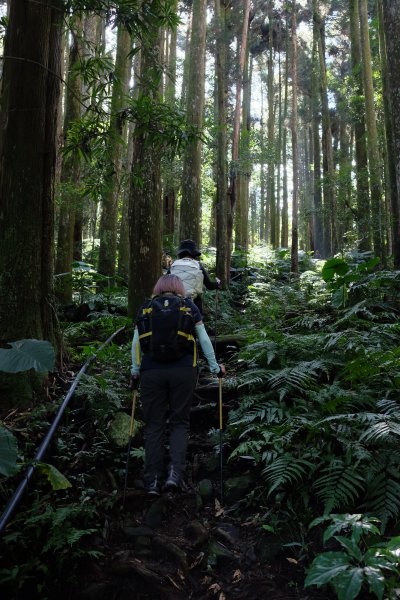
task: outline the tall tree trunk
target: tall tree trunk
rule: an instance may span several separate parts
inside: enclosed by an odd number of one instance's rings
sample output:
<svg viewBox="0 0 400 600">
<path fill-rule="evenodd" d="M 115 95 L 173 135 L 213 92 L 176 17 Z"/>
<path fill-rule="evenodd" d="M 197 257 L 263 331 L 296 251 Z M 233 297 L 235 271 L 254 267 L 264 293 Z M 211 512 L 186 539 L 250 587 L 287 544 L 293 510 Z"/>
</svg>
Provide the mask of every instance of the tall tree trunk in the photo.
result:
<svg viewBox="0 0 400 600">
<path fill-rule="evenodd" d="M 217 244 L 216 271 L 225 289 L 229 282 L 229 271 L 230 249 L 228 244 L 227 221 L 229 207 L 228 206 L 227 184 L 228 180 L 227 153 L 227 73 L 225 36 L 226 32 L 226 10 L 225 3 L 220 0 L 214 0 L 215 16 L 217 25 L 216 48 L 216 59 L 215 63 L 217 95 L 217 120 L 219 124 L 217 136 L 216 177 L 216 232 Z"/>
<path fill-rule="evenodd" d="M 62 164 L 60 181 L 61 203 L 59 219 L 57 246 L 56 272 L 59 276 L 60 287 L 57 291 L 57 296 L 62 304 L 69 304 L 72 300 L 72 282 L 71 267 L 74 256 L 74 239 L 75 213 L 82 200 L 81 200 L 79 187 L 81 171 L 81 163 L 79 154 L 75 153 L 65 156 Z M 82 79 L 76 68 L 78 64 L 82 59 L 82 38 L 83 26 L 80 18 L 76 18 L 73 29 L 69 57 L 67 82 L 65 100 L 64 127 L 64 139 L 66 139 L 69 128 L 74 121 L 80 118 L 82 107 L 81 103 L 82 93 Z"/>
<path fill-rule="evenodd" d="M 103 275 L 113 278 L 116 270 L 118 213 L 118 205 L 121 187 L 122 164 L 124 123 L 120 113 L 125 103 L 127 96 L 132 64 L 130 52 L 132 43 L 130 34 L 121 23 L 118 27 L 116 56 L 113 81 L 113 86 L 111 102 L 111 113 L 109 129 L 109 143 L 106 152 L 107 168 L 108 174 L 102 201 L 100 226 L 99 233 L 100 241 L 98 271 Z"/>
<path fill-rule="evenodd" d="M 252 67 L 249 68 L 249 53 L 247 52 L 243 77 L 243 92 L 242 113 L 240 139 L 241 170 L 238 176 L 238 194 L 235 219 L 235 249 L 247 252 L 248 248 L 249 224 L 249 186 L 251 165 L 250 164 L 250 131 L 251 127 L 250 118 L 251 90 Z"/>
<path fill-rule="evenodd" d="M 349 125 L 343 111 L 339 113 L 339 128 L 340 148 L 338 152 L 339 159 L 338 178 L 337 212 L 338 214 L 338 239 L 342 241 L 343 248 L 344 233 L 351 229 L 353 217 L 351 203 L 351 162 Z M 336 101 L 340 105 L 344 105 L 344 99 L 340 97 Z"/>
<path fill-rule="evenodd" d="M 360 250 L 371 250 L 371 228 L 368 171 L 368 165 L 365 122 L 365 107 L 362 99 L 364 95 L 362 76 L 361 55 L 361 36 L 360 31 L 359 8 L 358 0 L 349 0 L 350 27 L 351 39 L 351 55 L 352 75 L 355 95 L 358 99 L 352 112 L 353 116 L 353 120 L 355 143 L 356 183 L 357 181 L 357 220 L 356 218 Z"/>
<path fill-rule="evenodd" d="M 274 249 L 278 244 L 276 237 L 276 216 L 275 181 L 275 125 L 274 102 L 274 82 L 273 25 L 273 0 L 269 0 L 268 7 L 268 18 L 269 28 L 268 45 L 268 72 L 267 79 L 268 115 L 267 129 L 269 153 L 267 179 L 267 192 L 270 216 L 270 222 L 269 226 L 270 232 L 270 244 Z"/>
<path fill-rule="evenodd" d="M 297 15 L 296 0 L 292 0 L 292 7 L 291 30 L 292 39 L 291 58 L 292 100 L 291 131 L 292 131 L 292 152 L 293 174 L 292 213 L 292 233 L 291 256 L 291 272 L 297 275 L 299 271 L 298 254 L 298 161 L 298 137 L 297 130 L 298 126 L 297 119 L 297 28 Z"/>
<path fill-rule="evenodd" d="M 375 255 L 380 257 L 384 265 L 386 261 L 385 247 L 383 239 L 382 214 L 382 194 L 381 171 L 381 158 L 379 149 L 377 128 L 376 123 L 376 115 L 374 103 L 374 93 L 372 69 L 372 59 L 370 47 L 367 0 L 359 0 L 362 61 L 362 67 L 364 88 L 368 158 L 370 181 L 371 204 L 372 220 L 372 234 L 374 250 Z"/>
<path fill-rule="evenodd" d="M 281 205 L 280 201 L 281 187 L 281 173 L 282 151 L 282 78 L 281 55 L 281 32 L 279 32 L 279 42 L 278 65 L 278 131 L 276 144 L 277 148 L 276 153 L 276 160 L 277 164 L 276 175 L 276 204 L 277 208 L 276 229 L 276 241 L 277 245 L 280 245 L 281 222 Z"/>
<path fill-rule="evenodd" d="M 237 167 L 237 163 L 239 155 L 239 142 L 240 124 L 241 102 L 242 88 L 244 68 L 247 51 L 247 43 L 249 23 L 250 5 L 250 0 L 243 0 L 243 24 L 238 67 L 236 86 L 236 93 L 234 119 L 233 127 L 232 148 L 232 164 L 230 176 L 230 183 L 228 193 L 230 201 L 228 216 L 228 247 L 232 248 L 233 223 L 236 201 L 237 191 L 236 187 Z"/>
<path fill-rule="evenodd" d="M 281 239 L 281 246 L 284 248 L 288 248 L 289 244 L 288 229 L 288 180 L 287 157 L 287 148 L 288 128 L 286 124 L 287 120 L 289 99 L 288 93 L 289 81 L 289 35 L 286 35 L 285 52 L 285 74 L 284 95 L 283 118 L 284 127 L 283 128 L 282 151 L 282 169 L 283 173 L 282 184 L 282 216 Z M 286 13 L 286 31 L 289 32 L 289 12 Z"/>
<path fill-rule="evenodd" d="M 12 3 L 4 50 L 0 123 L 0 220 L 1 224 L 0 251 L 0 346 L 4 347 L 10 341 L 33 338 L 49 340 L 56 347 L 58 337 L 54 305 L 53 275 L 54 211 L 54 185 L 56 160 L 57 114 L 59 103 L 61 60 L 61 27 L 63 12 L 63 1 L 43 0 L 40 4 L 21 0 Z M 31 399 L 32 389 L 28 374 L 10 376 L 3 374 L 0 383 L 0 396 L 8 402 L 20 402 Z"/>
<path fill-rule="evenodd" d="M 325 26 L 320 16 L 318 0 L 314 0 L 314 5 L 313 18 L 316 23 L 316 31 L 318 38 L 318 46 L 321 100 L 322 110 L 322 121 L 323 159 L 324 175 L 323 185 L 324 205 L 324 231 L 325 255 L 331 256 L 335 251 L 337 246 L 336 226 L 335 195 L 335 173 L 333 157 L 331 124 L 328 100 L 328 91 L 326 67 L 325 52 Z"/>
<path fill-rule="evenodd" d="M 196 127 L 201 132 L 204 118 L 205 66 L 206 13 L 207 4 L 206 0 L 194 0 L 190 49 L 190 61 L 187 100 L 187 119 L 189 124 Z M 193 239 L 197 244 L 201 244 L 201 171 L 202 141 L 198 139 L 189 144 L 185 151 L 183 165 L 180 235 L 181 239 Z"/>
<path fill-rule="evenodd" d="M 393 151 L 393 157 L 395 166 L 396 182 L 396 190 L 392 189 L 391 199 L 392 219 L 393 257 L 395 268 L 400 269 L 400 82 L 399 78 L 400 68 L 400 48 L 399 44 L 400 22 L 400 0 L 382 0 L 385 29 L 388 75 L 389 100 L 391 132 L 393 144 L 389 146 L 388 151 Z"/>
<path fill-rule="evenodd" d="M 103 26 L 104 20 L 101 16 L 94 13 L 90 13 L 85 16 L 84 23 L 83 37 L 84 41 L 82 45 L 82 59 L 86 61 L 95 57 L 96 53 L 99 53 L 99 48 L 103 48 L 102 43 Z M 88 220 L 87 202 L 83 199 L 76 203 L 74 214 L 73 251 L 73 259 L 81 262 L 83 254 L 83 229 Z M 89 90 L 87 85 L 83 84 L 83 88 L 82 97 L 88 97 L 92 94 L 93 105 L 99 103 L 99 99 L 94 96 L 93 89 Z M 95 221 L 97 224 L 97 212 Z M 96 235 L 96 228 L 94 232 Z M 92 242 L 94 245 L 94 238 Z"/>
<path fill-rule="evenodd" d="M 162 212 L 161 189 L 161 149 L 151 140 L 149 132 L 144 131 L 134 135 L 132 169 L 129 212 L 130 234 L 130 254 L 128 300 L 128 312 L 131 317 L 135 317 L 138 309 L 145 297 L 149 297 L 156 281 L 162 273 L 161 265 L 162 251 Z M 161 40 L 161 34 L 160 29 L 154 28 L 150 35 L 145 39 L 141 52 L 141 74 L 139 96 L 148 99 L 159 99 L 159 90 L 154 80 L 154 74 L 159 68 L 159 51 Z"/>
<path fill-rule="evenodd" d="M 325 248 L 323 236 L 322 188 L 321 171 L 321 159 L 320 128 L 320 97 L 318 84 L 319 78 L 318 41 L 319 35 L 317 22 L 314 20 L 313 33 L 312 70 L 312 123 L 313 145 L 313 218 L 314 240 L 314 250 L 316 258 L 325 257 Z"/>
<path fill-rule="evenodd" d="M 265 156 L 265 138 L 264 115 L 264 108 L 263 103 L 264 97 L 262 76 L 260 79 L 260 88 L 261 108 L 260 115 L 261 113 L 260 126 L 260 150 L 261 154 L 260 161 L 260 221 L 259 236 L 261 242 L 265 242 L 267 235 L 268 204 L 267 203 L 266 195 Z"/>
<path fill-rule="evenodd" d="M 173 160 L 167 162 L 166 166 L 163 170 L 164 190 L 163 198 L 164 208 L 164 236 L 167 237 L 169 245 L 173 246 L 174 240 L 174 231 L 176 215 L 175 213 L 176 209 L 177 187 L 176 175 Z M 165 90 L 165 101 L 172 106 L 175 106 L 176 86 L 175 82 L 177 66 L 177 29 L 176 27 L 170 32 L 170 37 L 168 57 L 168 67 Z M 177 0 L 174 0 L 173 10 L 176 11 L 177 7 Z"/>
<path fill-rule="evenodd" d="M 124 184 L 122 211 L 120 226 L 118 257 L 118 275 L 128 281 L 129 277 L 130 246 L 129 237 L 129 209 L 130 187 L 130 181 Z M 132 173 L 134 138 L 135 123 L 131 121 L 128 125 L 127 130 L 127 151 L 125 157 L 125 165 L 123 169 L 125 173 Z M 141 59 L 140 49 L 135 55 L 133 63 L 133 86 L 132 97 L 137 98 L 139 87 Z"/>
</svg>

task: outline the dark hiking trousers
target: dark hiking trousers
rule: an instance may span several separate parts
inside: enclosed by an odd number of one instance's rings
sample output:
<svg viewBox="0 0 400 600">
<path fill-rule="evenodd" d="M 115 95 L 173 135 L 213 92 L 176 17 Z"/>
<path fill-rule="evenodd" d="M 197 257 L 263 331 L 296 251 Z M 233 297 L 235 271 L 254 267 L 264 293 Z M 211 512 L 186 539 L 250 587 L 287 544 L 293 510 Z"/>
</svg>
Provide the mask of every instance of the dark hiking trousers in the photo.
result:
<svg viewBox="0 0 400 600">
<path fill-rule="evenodd" d="M 188 440 L 190 420 L 190 409 L 197 378 L 197 369 L 193 367 L 182 367 L 174 368 L 167 367 L 158 369 L 149 369 L 142 372 L 140 379 L 141 399 L 145 424 L 144 431 L 145 453 L 145 481 L 147 485 L 157 477 L 160 482 L 164 477 L 164 435 L 168 416 L 170 464 L 179 476 L 183 476 L 186 464 L 186 452 Z"/>
</svg>

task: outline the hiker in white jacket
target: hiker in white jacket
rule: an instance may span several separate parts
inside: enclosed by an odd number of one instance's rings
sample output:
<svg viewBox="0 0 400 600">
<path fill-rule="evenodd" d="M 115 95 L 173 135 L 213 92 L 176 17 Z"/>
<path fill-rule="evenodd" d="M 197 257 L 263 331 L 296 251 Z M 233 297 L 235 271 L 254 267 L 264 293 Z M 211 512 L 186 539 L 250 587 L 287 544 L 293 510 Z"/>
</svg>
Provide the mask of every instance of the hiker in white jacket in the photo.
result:
<svg viewBox="0 0 400 600">
<path fill-rule="evenodd" d="M 201 255 L 201 251 L 197 247 L 193 240 L 188 239 L 182 241 L 177 251 L 178 259 L 173 262 L 168 272 L 178 276 L 182 281 L 184 285 L 186 295 L 192 299 L 195 304 L 203 314 L 202 303 L 203 284 L 209 290 L 219 289 L 220 285 L 220 281 L 217 277 L 216 281 L 211 280 L 207 271 L 198 259 Z"/>
</svg>

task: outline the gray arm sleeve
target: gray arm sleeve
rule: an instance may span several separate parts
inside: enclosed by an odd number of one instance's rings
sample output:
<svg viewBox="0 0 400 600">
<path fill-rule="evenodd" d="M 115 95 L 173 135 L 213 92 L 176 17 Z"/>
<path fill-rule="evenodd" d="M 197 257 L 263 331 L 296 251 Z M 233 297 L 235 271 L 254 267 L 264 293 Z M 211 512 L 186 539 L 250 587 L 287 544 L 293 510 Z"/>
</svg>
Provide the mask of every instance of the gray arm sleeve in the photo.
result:
<svg viewBox="0 0 400 600">
<path fill-rule="evenodd" d="M 139 351 L 140 356 L 139 335 L 137 327 L 135 327 L 134 334 L 132 342 L 132 347 L 131 351 L 132 361 L 131 374 L 134 375 L 138 375 L 140 372 L 140 366 L 137 361 L 137 351 Z"/>
<path fill-rule="evenodd" d="M 210 339 L 206 331 L 204 324 L 200 323 L 195 325 L 196 334 L 203 352 L 206 358 L 211 372 L 214 373 L 219 373 L 220 368 L 216 360 L 214 350 Z"/>
</svg>

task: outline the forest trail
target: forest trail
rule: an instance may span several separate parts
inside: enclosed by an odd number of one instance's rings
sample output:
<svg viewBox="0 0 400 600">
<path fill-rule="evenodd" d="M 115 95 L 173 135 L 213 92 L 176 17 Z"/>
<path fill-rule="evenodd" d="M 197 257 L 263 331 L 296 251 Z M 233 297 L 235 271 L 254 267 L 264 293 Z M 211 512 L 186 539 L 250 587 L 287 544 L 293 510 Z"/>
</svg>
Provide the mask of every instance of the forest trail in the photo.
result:
<svg viewBox="0 0 400 600">
<path fill-rule="evenodd" d="M 214 451 L 219 440 L 210 441 L 209 430 L 213 427 L 219 436 L 218 381 L 204 372 L 199 379 L 191 415 L 191 433 L 188 447 L 187 476 L 188 490 L 183 493 L 163 493 L 158 499 L 148 498 L 136 471 L 130 469 L 124 509 L 107 517 L 107 540 L 105 546 L 105 559 L 85 573 L 85 584 L 78 597 L 88 599 L 183 600 L 193 599 L 200 600 L 215 598 L 219 600 L 249 599 L 256 600 L 327 599 L 317 591 L 303 591 L 304 566 L 297 562 L 289 550 L 286 557 L 281 555 L 281 543 L 268 541 L 253 509 L 247 508 L 246 497 L 251 491 L 255 476 L 244 459 L 240 473 L 236 464 L 234 473 L 227 462 L 228 449 L 224 447 L 223 464 L 224 502 L 221 506 L 221 482 L 220 456 Z M 223 388 L 223 418 L 225 423 L 230 409 L 237 404 L 236 391 Z M 140 401 L 136 415 L 140 419 Z"/>
</svg>

